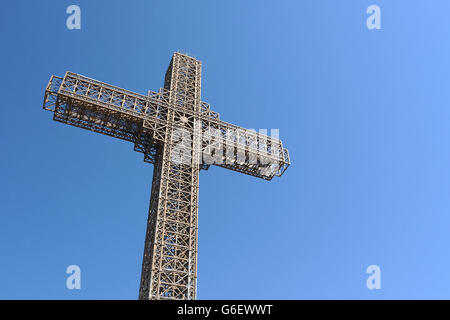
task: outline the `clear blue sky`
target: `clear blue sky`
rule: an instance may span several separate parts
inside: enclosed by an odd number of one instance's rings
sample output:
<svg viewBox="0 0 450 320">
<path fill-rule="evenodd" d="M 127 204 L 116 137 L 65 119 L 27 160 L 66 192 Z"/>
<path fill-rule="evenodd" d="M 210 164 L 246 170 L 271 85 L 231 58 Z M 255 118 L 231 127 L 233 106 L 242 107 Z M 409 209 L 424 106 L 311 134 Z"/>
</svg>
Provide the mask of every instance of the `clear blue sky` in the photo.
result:
<svg viewBox="0 0 450 320">
<path fill-rule="evenodd" d="M 0 13 L 1 67 L 0 131 L 2 144 L 0 162 L 0 299 L 137 299 L 152 173 L 132 144 L 52 121 L 52 114 L 41 109 L 44 89 L 51 74 L 61 75 L 69 70 L 141 93 L 162 87 L 164 73 L 174 50 L 190 53 L 203 61 L 203 97 L 224 120 L 248 128 L 278 128 L 293 162 L 283 177 L 268 182 L 219 168 L 200 173 L 198 299 L 407 298 L 450 298 L 449 246 L 450 202 L 450 30 L 448 1 L 312 1 L 209 1 L 6 1 Z M 67 265 L 80 265 L 82 273 L 82 289 L 69 291 L 65 286 Z M 66 9 L 72 3 L 82 7 L 82 30 L 66 29 Z M 365 269 L 372 264 L 380 265 L 382 290 L 367 290 Z M 366 29 L 366 8 L 372 4 L 380 5 L 382 30 Z"/>
</svg>

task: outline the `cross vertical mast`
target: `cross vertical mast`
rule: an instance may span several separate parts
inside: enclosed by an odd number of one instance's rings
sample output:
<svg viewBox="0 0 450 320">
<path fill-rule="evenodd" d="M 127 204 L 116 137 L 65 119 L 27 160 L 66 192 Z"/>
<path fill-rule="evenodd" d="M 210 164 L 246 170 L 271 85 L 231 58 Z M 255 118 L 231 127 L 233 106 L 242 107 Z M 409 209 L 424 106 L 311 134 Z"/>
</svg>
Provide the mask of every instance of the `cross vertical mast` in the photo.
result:
<svg viewBox="0 0 450 320">
<path fill-rule="evenodd" d="M 139 299 L 196 299 L 197 260 L 198 200 L 200 161 L 200 138 L 197 127 L 199 123 L 195 116 L 178 111 L 168 110 L 167 115 L 167 125 L 163 145 L 158 148 L 154 170 L 144 254 Z M 201 64 L 198 60 L 175 52 L 166 74 L 164 88 L 170 92 L 169 103 L 196 112 L 200 109 L 201 81 Z"/>
</svg>

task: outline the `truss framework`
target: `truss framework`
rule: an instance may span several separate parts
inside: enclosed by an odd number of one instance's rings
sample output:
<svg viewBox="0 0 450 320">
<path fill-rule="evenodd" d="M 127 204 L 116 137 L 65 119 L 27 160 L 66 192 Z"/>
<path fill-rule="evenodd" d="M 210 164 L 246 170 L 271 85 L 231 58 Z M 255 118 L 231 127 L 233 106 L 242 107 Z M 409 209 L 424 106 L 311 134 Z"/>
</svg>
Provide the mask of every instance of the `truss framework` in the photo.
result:
<svg viewBox="0 0 450 320">
<path fill-rule="evenodd" d="M 139 296 L 140 299 L 196 299 L 199 170 L 215 165 L 268 180 L 276 176 L 281 176 L 290 164 L 289 154 L 279 139 L 249 130 L 221 121 L 218 113 L 212 111 L 207 103 L 201 101 L 201 61 L 178 52 L 173 55 L 166 73 L 164 87 L 157 92 L 149 91 L 147 95 L 139 94 L 70 72 L 63 77 L 52 76 L 46 88 L 43 108 L 54 113 L 53 120 L 132 142 L 135 150 L 144 154 L 144 161 L 154 164 L 154 169 Z"/>
</svg>

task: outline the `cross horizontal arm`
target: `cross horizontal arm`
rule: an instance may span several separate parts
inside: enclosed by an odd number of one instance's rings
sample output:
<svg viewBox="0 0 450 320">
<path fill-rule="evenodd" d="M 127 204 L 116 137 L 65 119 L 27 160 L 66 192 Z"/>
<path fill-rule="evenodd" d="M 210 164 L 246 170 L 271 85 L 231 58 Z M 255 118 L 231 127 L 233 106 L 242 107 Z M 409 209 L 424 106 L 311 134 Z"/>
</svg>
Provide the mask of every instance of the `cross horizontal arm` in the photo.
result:
<svg viewBox="0 0 450 320">
<path fill-rule="evenodd" d="M 222 121 L 213 121 L 202 122 L 202 140 L 203 162 L 247 174 L 267 180 L 271 180 L 275 176 L 281 176 L 290 164 L 289 154 L 287 149 L 283 148 L 282 142 L 278 138 L 270 137 L 252 130 L 245 129 Z"/>
<path fill-rule="evenodd" d="M 144 161 L 154 164 L 157 144 L 163 143 L 167 126 L 172 126 L 176 130 L 191 130 L 190 134 L 201 134 L 201 151 L 205 156 L 200 164 L 201 168 L 206 169 L 211 165 L 215 165 L 268 180 L 275 176 L 281 176 L 290 164 L 288 150 L 283 147 L 280 140 L 224 122 L 219 119 L 219 114 L 210 110 L 209 104 L 201 102 L 199 110 L 191 110 L 169 103 L 170 91 L 161 88 L 158 92 L 149 91 L 148 95 L 142 95 L 83 76 L 67 71 L 64 77 L 52 76 L 46 88 L 43 108 L 50 111 L 54 112 L 54 120 L 133 142 L 137 151 L 144 153 Z M 169 109 L 179 115 L 174 121 L 168 121 L 167 116 Z"/>
</svg>

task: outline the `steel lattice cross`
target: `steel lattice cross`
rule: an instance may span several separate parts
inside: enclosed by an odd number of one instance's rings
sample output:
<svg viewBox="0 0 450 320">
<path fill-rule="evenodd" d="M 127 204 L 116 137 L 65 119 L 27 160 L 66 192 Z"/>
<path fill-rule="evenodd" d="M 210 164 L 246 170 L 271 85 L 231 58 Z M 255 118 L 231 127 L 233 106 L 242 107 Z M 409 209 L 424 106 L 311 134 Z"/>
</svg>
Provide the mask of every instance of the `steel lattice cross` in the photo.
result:
<svg viewBox="0 0 450 320">
<path fill-rule="evenodd" d="M 68 71 L 63 78 L 52 76 L 46 88 L 43 108 L 54 113 L 53 120 L 132 142 L 135 150 L 144 154 L 144 161 L 154 165 L 150 204 L 142 269 L 139 299 L 196 299 L 199 172 L 203 169 L 207 170 L 211 164 L 268 180 L 275 176 L 281 176 L 290 164 L 288 152 L 279 139 L 249 130 L 221 121 L 218 113 L 211 111 L 209 105 L 201 100 L 201 62 L 190 56 L 176 52 L 173 56 L 165 76 L 164 87 L 157 92 L 149 91 L 148 95 L 142 95 L 97 81 Z"/>
</svg>

